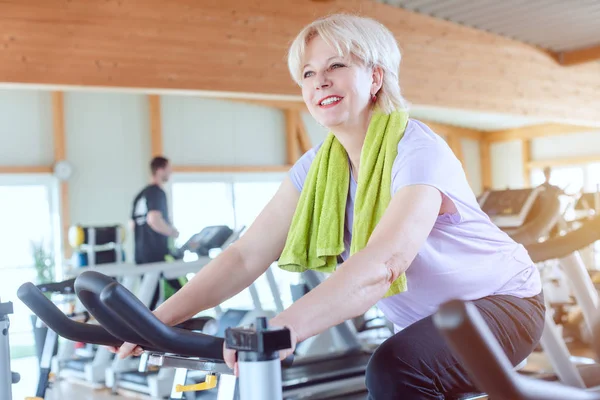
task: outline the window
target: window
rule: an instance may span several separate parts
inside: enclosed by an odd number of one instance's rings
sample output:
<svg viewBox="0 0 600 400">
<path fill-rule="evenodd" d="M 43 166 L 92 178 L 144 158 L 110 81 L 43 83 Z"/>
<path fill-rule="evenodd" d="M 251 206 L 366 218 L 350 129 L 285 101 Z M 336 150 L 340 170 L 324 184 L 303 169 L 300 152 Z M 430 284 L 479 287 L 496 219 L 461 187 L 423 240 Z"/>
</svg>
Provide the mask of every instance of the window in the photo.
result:
<svg viewBox="0 0 600 400">
<path fill-rule="evenodd" d="M 271 199 L 278 189 L 285 174 L 224 174 L 218 175 L 200 174 L 194 175 L 174 174 L 170 188 L 173 223 L 181 234 L 176 243 L 179 247 L 194 234 L 211 225 L 226 225 L 237 230 L 243 226 L 248 228 Z M 297 274 L 282 271 L 275 266 L 272 270 L 284 304 L 291 304 L 291 296 L 289 288 L 289 283 L 298 278 Z M 266 276 L 262 276 L 255 282 L 262 306 L 266 309 L 274 309 L 275 305 Z M 246 290 L 226 301 L 221 305 L 223 309 L 232 308 L 253 308 L 251 294 Z M 192 261 L 197 256 L 187 254 L 183 260 Z"/>
<path fill-rule="evenodd" d="M 561 167 L 553 167 L 551 172 L 550 183 L 563 189 L 567 195 L 575 195 L 561 197 L 561 209 L 566 220 L 573 220 L 582 217 L 574 210 L 575 202 L 580 192 L 595 192 L 600 190 L 600 163 L 593 163 L 585 165 L 573 165 Z M 597 269 L 600 264 L 600 242 L 596 242 L 587 249 L 580 250 L 589 269 Z M 544 182 L 544 177 L 541 169 L 532 169 L 531 176 L 532 185 L 536 186 Z"/>
<path fill-rule="evenodd" d="M 10 316 L 11 324 L 10 332 L 11 356 L 15 358 L 32 354 L 33 348 L 32 326 L 30 318 L 31 312 L 16 296 L 17 289 L 25 282 L 30 281 L 38 284 L 33 252 L 33 246 L 38 246 L 54 265 L 61 265 L 56 262 L 60 254 L 60 235 L 56 197 L 57 193 L 54 179 L 44 176 L 28 176 L 0 176 L 0 220 L 2 224 L 0 235 L 3 252 L 0 258 L 0 295 L 3 301 L 13 301 L 14 314 Z M 50 271 L 52 279 L 56 272 Z"/>
<path fill-rule="evenodd" d="M 600 191 L 600 163 L 592 163 L 587 166 L 586 172 L 587 178 L 585 184 L 585 192 L 595 192 Z"/>
<path fill-rule="evenodd" d="M 579 192 L 585 185 L 585 174 L 583 166 L 570 166 L 566 167 L 555 167 L 551 169 L 550 184 L 557 186 L 564 190 L 568 194 L 574 194 Z M 538 186 L 544 183 L 545 179 L 543 172 L 541 169 L 536 168 L 531 171 L 531 182 L 533 187 Z"/>
</svg>

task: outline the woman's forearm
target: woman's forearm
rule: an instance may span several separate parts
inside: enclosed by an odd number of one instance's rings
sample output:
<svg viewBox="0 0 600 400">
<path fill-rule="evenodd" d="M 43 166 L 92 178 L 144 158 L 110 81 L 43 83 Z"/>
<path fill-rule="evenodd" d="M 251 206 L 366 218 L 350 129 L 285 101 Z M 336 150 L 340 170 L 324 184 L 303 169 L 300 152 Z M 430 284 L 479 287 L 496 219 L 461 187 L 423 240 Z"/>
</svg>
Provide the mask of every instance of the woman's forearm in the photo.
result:
<svg viewBox="0 0 600 400">
<path fill-rule="evenodd" d="M 193 278 L 171 297 L 157 308 L 153 313 L 165 324 L 173 326 L 189 319 L 202 311 L 216 306 L 248 287 L 252 283 L 267 269 L 268 263 L 264 269 L 256 268 L 250 268 L 244 261 L 244 256 L 234 243 L 224 251 L 216 258 L 203 267 Z"/>
<path fill-rule="evenodd" d="M 302 341 L 346 320 L 363 314 L 380 299 L 384 296 L 391 283 L 389 271 L 384 262 L 380 262 L 369 250 L 363 250 L 349 259 L 325 281 L 298 300 L 287 309 L 272 319 L 271 323 L 276 326 L 288 326 L 293 329 L 298 336 L 298 340 Z"/>
</svg>

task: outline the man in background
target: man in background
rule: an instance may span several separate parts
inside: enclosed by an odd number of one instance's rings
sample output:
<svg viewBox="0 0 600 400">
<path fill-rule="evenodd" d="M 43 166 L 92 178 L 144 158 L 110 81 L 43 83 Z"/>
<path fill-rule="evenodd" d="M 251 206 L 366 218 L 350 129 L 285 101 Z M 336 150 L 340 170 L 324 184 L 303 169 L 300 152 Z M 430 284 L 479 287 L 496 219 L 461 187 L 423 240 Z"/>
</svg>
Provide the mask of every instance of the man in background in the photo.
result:
<svg viewBox="0 0 600 400">
<path fill-rule="evenodd" d="M 152 159 L 150 166 L 152 176 L 150 183 L 141 190 L 134 199 L 131 218 L 134 232 L 135 264 L 144 264 L 166 261 L 166 256 L 170 254 L 169 243 L 169 238 L 177 239 L 179 232 L 170 222 L 168 211 L 167 198 L 164 187 L 171 175 L 171 168 L 168 158 L 158 156 Z M 154 309 L 158 301 L 160 290 L 158 286 L 149 309 Z M 169 284 L 174 285 L 180 286 L 177 280 L 169 280 Z"/>
</svg>

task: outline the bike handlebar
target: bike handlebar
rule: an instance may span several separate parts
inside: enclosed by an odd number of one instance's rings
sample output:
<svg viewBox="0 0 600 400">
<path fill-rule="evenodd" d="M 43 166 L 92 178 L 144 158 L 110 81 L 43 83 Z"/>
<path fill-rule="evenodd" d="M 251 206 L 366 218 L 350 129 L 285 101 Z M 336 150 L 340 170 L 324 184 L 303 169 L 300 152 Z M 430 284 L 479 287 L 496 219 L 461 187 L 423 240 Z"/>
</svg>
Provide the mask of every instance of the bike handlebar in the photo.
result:
<svg viewBox="0 0 600 400">
<path fill-rule="evenodd" d="M 117 347 L 121 346 L 124 341 L 107 332 L 102 326 L 73 321 L 69 318 L 37 288 L 34 284 L 27 282 L 18 289 L 17 295 L 21 301 L 31 309 L 50 329 L 54 331 L 60 336 L 76 342 L 84 342 Z"/>
</svg>

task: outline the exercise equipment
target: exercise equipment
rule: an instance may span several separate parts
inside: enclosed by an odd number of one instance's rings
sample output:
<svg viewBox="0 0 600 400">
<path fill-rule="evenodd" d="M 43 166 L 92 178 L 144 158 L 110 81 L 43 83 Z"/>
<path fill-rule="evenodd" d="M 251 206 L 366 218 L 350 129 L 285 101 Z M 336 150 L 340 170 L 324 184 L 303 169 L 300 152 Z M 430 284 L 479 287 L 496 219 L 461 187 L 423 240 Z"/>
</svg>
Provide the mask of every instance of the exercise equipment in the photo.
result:
<svg viewBox="0 0 600 400">
<path fill-rule="evenodd" d="M 483 193 L 478 200 L 481 207 L 497 226 L 502 227 L 519 227 L 523 225 L 529 214 L 541 189 L 537 188 L 512 189 L 489 191 Z"/>
<path fill-rule="evenodd" d="M 92 266 L 103 264 L 115 264 L 125 262 L 125 254 L 123 248 L 123 243 L 125 239 L 125 230 L 122 225 L 102 226 L 89 226 L 75 225 L 70 227 L 68 233 L 69 243 L 74 250 L 71 260 L 72 265 L 76 267 Z"/>
<path fill-rule="evenodd" d="M 68 232 L 69 244 L 74 248 L 80 247 L 80 246 L 85 244 L 91 246 L 115 243 L 124 243 L 126 236 L 124 226 L 116 224 L 118 225 L 104 226 L 89 226 L 75 225 L 70 227 Z"/>
<path fill-rule="evenodd" d="M 38 382 L 36 390 L 36 398 L 44 398 L 47 390 L 51 384 L 50 378 L 51 376 L 52 358 L 58 353 L 58 335 L 53 330 L 49 329 L 38 319 L 38 323 L 35 324 L 35 331 L 41 330 L 44 339 L 41 345 L 36 342 L 36 349 L 41 348 L 38 352 L 39 362 L 39 367 Z M 43 294 L 75 295 L 74 285 L 75 279 L 70 279 L 65 281 L 38 285 L 36 286 Z M 73 312 L 66 314 L 67 318 L 85 323 L 89 321 L 90 315 L 86 310 L 79 312 Z M 72 368 L 76 368 L 89 359 L 72 359 L 69 363 Z"/>
<path fill-rule="evenodd" d="M 136 357 L 123 360 L 116 357 L 106 348 L 88 345 L 83 349 L 75 349 L 75 341 L 61 341 L 57 355 L 53 357 L 51 370 L 58 376 L 76 379 L 96 388 L 109 387 L 115 392 L 122 389 L 143 393 L 155 397 L 163 397 L 170 393 L 174 371 L 167 369 L 149 371 L 140 368 L 141 359 Z M 114 263 L 75 268 L 66 271 L 67 276 L 76 276 L 87 271 L 99 271 L 118 280 L 127 288 L 136 294 L 144 304 L 149 305 L 161 280 L 177 279 L 190 273 L 195 273 L 210 261 L 208 250 L 215 248 L 225 248 L 239 237 L 244 228 L 233 230 L 225 226 L 208 226 L 193 236 L 181 250 L 181 255 L 185 251 L 192 251 L 192 243 L 199 251 L 198 259 L 193 262 L 185 262 L 181 260 L 140 265 L 129 263 Z M 77 311 L 84 311 L 79 302 Z"/>
<path fill-rule="evenodd" d="M 591 280 L 576 251 L 600 239 L 600 216 L 585 222 L 580 228 L 541 242 L 534 240 L 524 244 L 534 262 L 539 263 L 553 259 L 559 259 L 563 269 L 573 285 L 576 299 L 585 311 L 587 325 L 592 327 L 598 311 L 598 295 L 591 285 Z M 540 344 L 549 358 L 558 379 L 564 384 L 578 388 L 593 387 L 599 384 L 600 370 L 598 364 L 588 365 L 577 365 L 573 364 L 567 347 L 553 318 L 551 307 L 547 306 L 544 331 Z M 434 316 L 434 320 L 439 329 L 444 332 L 454 348 L 458 348 L 458 337 L 464 334 L 464 342 L 460 341 L 461 349 L 455 351 L 463 356 L 469 349 L 473 349 L 469 359 L 470 370 L 476 371 L 489 363 L 475 364 L 477 356 L 482 349 L 478 347 L 472 347 L 473 337 L 461 330 L 461 334 L 455 334 L 459 326 L 467 326 L 463 322 L 466 311 L 466 302 L 452 301 L 440 307 L 440 311 Z M 522 235 L 529 238 L 546 236 L 556 223 L 560 223 L 558 191 L 550 187 L 544 187 L 535 194 L 529 194 L 536 197 L 530 210 L 532 217 L 527 216 L 523 225 L 528 227 Z M 504 358 L 502 370 L 505 377 L 508 371 L 512 375 L 517 374 Z M 513 232 L 518 232 L 519 227 L 509 224 Z M 489 386 L 480 385 L 481 389 L 487 391 Z M 527 199 L 522 195 L 519 200 L 523 202 Z M 489 393 L 497 399 L 497 392 Z M 473 373 L 481 375 L 484 369 Z M 500 373 L 494 368 L 494 376 Z M 525 232 L 529 229 L 534 230 L 538 232 Z M 509 397 L 516 399 L 529 397 Z M 515 209 L 523 209 L 517 205 Z M 461 315 L 457 310 L 463 310 Z M 509 384 L 504 380 L 504 385 Z"/>
<path fill-rule="evenodd" d="M 555 229 L 566 230 L 567 226 L 561 214 L 559 197 L 565 194 L 559 187 L 544 184 L 534 189 L 520 190 L 518 196 L 513 195 L 511 190 L 496 191 L 496 197 L 506 196 L 507 200 L 500 199 L 499 203 L 512 205 L 505 209 L 522 210 L 528 207 L 529 213 L 520 227 L 510 223 L 506 226 L 501 224 L 502 220 L 493 219 L 494 209 L 487 206 L 482 200 L 482 211 L 492 214 L 491 218 L 516 241 L 524 245 L 535 263 L 539 263 L 553 259 L 557 260 L 564 279 L 543 282 L 547 309 L 544 332 L 540 344 L 558 377 L 562 382 L 575 386 L 594 386 L 600 384 L 600 380 L 591 376 L 587 365 L 593 360 L 577 360 L 571 357 L 558 324 L 558 314 L 554 312 L 553 307 L 560 311 L 566 304 L 570 305 L 571 293 L 582 312 L 586 330 L 590 330 L 593 323 L 593 316 L 598 306 L 598 295 L 582 260 L 578 250 L 594 242 L 594 234 L 599 228 L 597 220 L 589 221 L 579 229 L 562 236 L 550 235 Z M 547 247 L 548 241 L 539 243 L 540 238 L 551 238 L 554 248 Z M 510 219 L 511 215 L 507 210 L 504 216 Z M 545 271 L 542 264 L 538 264 L 542 270 L 542 275 Z"/>
<path fill-rule="evenodd" d="M 455 354 L 461 361 L 477 386 L 488 393 L 491 399 L 501 400 L 600 400 L 600 391 L 566 385 L 548 381 L 534 379 L 521 375 L 514 370 L 510 362 L 474 304 L 458 300 L 453 300 L 442 305 L 434 316 L 434 322 Z M 596 315 L 596 322 L 593 336 L 596 354 L 600 360 L 600 310 Z"/>
<path fill-rule="evenodd" d="M 352 320 L 348 320 L 300 343 L 296 349 L 294 365 L 282 371 L 282 381 L 283 395 L 285 399 L 300 399 L 341 398 L 348 399 L 356 395 L 364 397 L 366 393 L 365 378 L 366 367 L 369 361 L 375 346 L 368 346 L 358 341 L 357 330 Z M 325 275 L 309 269 L 301 274 L 307 292 L 315 288 L 326 279 Z"/>
<path fill-rule="evenodd" d="M 234 379 L 221 380 L 218 390 L 221 397 L 221 391 L 231 393 L 233 398 L 244 400 L 281 400 L 281 365 L 278 352 L 290 347 L 290 332 L 286 329 L 270 329 L 265 318 L 258 319 L 252 328 L 228 328 L 225 339 L 187 330 L 182 327 L 170 327 L 163 324 L 127 289 L 112 278 L 95 271 L 80 274 L 75 283 L 77 294 L 81 301 L 86 304 L 100 325 L 83 324 L 67 319 L 32 283 L 26 283 L 19 288 L 18 297 L 53 330 L 63 337 L 77 341 L 82 340 L 100 345 L 119 346 L 125 341 L 140 344 L 149 354 L 150 363 L 163 366 L 182 366 L 187 369 L 200 369 L 208 373 L 206 383 L 198 389 L 209 389 L 217 387 L 217 378 L 227 375 L 232 376 L 232 371 L 224 363 L 222 357 L 223 343 L 227 342 L 227 347 L 238 350 L 239 382 Z M 195 388 L 179 388 L 179 394 L 184 390 Z"/>
<path fill-rule="evenodd" d="M 11 372 L 11 364 L 9 338 L 9 328 L 10 326 L 9 315 L 13 314 L 13 307 L 12 302 L 2 302 L 0 298 L 0 400 L 12 400 L 12 384 L 18 383 L 20 379 L 20 374 Z"/>
</svg>

